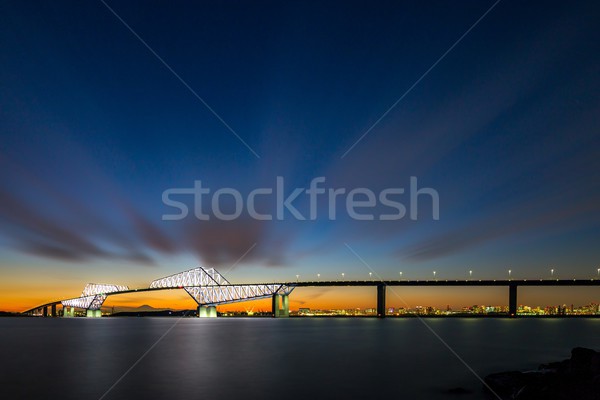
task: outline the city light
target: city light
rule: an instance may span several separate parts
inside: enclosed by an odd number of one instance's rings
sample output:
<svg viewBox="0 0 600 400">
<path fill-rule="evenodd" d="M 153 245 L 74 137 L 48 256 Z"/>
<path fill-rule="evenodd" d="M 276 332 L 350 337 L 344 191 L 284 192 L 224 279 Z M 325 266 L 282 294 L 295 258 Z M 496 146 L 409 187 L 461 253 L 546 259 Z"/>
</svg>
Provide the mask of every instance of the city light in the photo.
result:
<svg viewBox="0 0 600 400">
<path fill-rule="evenodd" d="M 439 317 L 446 316 L 463 316 L 484 317 L 505 316 L 509 311 L 509 307 L 505 305 L 485 305 L 465 306 L 455 309 L 448 306 L 442 309 L 429 305 L 424 305 L 408 306 L 404 304 L 398 307 L 388 306 L 386 316 L 391 317 L 404 317 L 427 316 Z M 541 306 L 519 305 L 517 309 L 517 315 L 527 317 L 527 316 L 534 317 L 538 316 L 545 317 L 579 316 L 600 315 L 600 305 L 593 302 L 582 306 L 552 305 Z M 323 316 L 341 316 L 352 317 L 377 316 L 376 308 L 321 309 L 315 309 L 304 307 L 296 311 L 290 311 L 291 315 L 300 317 Z"/>
</svg>

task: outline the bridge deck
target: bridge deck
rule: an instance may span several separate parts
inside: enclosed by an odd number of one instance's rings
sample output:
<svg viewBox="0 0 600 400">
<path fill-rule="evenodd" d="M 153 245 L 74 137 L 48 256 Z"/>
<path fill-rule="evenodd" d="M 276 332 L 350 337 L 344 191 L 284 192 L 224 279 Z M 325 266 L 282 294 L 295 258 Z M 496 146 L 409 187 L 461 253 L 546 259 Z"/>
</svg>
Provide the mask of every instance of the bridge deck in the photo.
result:
<svg viewBox="0 0 600 400">
<path fill-rule="evenodd" d="M 430 279 L 432 280 L 389 280 L 379 281 L 375 280 L 355 281 L 344 280 L 326 281 L 300 281 L 290 282 L 248 283 L 217 285 L 224 287 L 230 286 L 271 285 L 280 285 L 292 287 L 376 287 L 382 285 L 386 286 L 429 287 L 443 286 L 468 287 L 505 286 L 600 286 L 600 279 L 522 279 L 480 280 L 475 279 L 459 280 Z M 154 288 L 140 288 L 106 293 L 107 296 L 132 293 L 166 290 L 175 290 L 184 289 L 183 285 L 182 287 Z M 25 311 L 22 313 L 27 313 L 41 308 L 59 304 L 68 298 L 40 305 Z M 184 286 L 187 287 L 202 287 L 200 286 Z"/>
<path fill-rule="evenodd" d="M 310 281 L 286 282 L 285 285 L 300 287 L 327 286 L 377 286 L 382 284 L 386 286 L 509 286 L 513 285 L 520 286 L 600 286 L 600 279 L 513 279 L 491 280 L 478 280 L 474 279 L 460 280 L 430 279 L 432 280 L 390 280 L 340 281 Z"/>
</svg>

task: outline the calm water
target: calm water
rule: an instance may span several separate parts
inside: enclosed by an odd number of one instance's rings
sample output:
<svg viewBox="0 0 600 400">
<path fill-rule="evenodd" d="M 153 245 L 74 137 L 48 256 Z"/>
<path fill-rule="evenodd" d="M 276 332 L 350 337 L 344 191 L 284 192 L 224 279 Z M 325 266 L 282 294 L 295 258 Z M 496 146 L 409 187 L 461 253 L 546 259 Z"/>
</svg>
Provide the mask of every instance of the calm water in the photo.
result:
<svg viewBox="0 0 600 400">
<path fill-rule="evenodd" d="M 480 383 L 468 369 L 417 319 L 202 319 L 184 318 L 165 336 L 103 399 L 317 399 L 321 398 L 352 399 L 403 398 L 408 399 L 485 399 Z M 69 319 L 1 318 L 0 323 L 0 399 L 98 399 L 178 320 L 173 318 L 135 318 Z M 543 320 L 539 319 L 427 319 L 427 323 L 481 376 L 497 371 L 536 368 L 539 363 L 567 358 L 573 346 L 600 347 L 600 319 Z M 458 396 L 447 395 L 442 391 L 458 386 L 473 390 L 473 394 Z"/>
</svg>

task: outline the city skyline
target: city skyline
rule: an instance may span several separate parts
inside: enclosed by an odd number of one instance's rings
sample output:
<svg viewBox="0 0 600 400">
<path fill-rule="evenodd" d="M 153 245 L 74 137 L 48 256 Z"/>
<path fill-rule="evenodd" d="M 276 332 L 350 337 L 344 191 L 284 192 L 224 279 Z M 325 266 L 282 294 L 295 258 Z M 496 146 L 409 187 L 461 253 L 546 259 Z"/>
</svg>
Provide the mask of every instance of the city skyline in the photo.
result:
<svg viewBox="0 0 600 400">
<path fill-rule="evenodd" d="M 384 2 L 376 9 L 358 1 L 324 8 L 316 4 L 266 2 L 258 7 L 220 3 L 143 6 L 137 3 L 5 3 L 0 6 L 0 74 L 3 84 L 0 99 L 0 311 L 20 311 L 66 295 L 78 296 L 86 282 L 99 282 L 144 287 L 154 278 L 199 266 L 216 268 L 238 283 L 305 280 L 434 279 L 590 279 L 600 276 L 600 167 L 598 43 L 599 5 L 585 2 L 552 6 L 471 1 L 460 6 Z M 449 304 L 498 303 L 507 293 L 484 289 L 459 290 L 418 288 L 400 292 L 412 303 Z M 368 307 L 374 300 L 374 291 L 303 289 L 290 298 L 292 308 L 309 302 L 316 308 Z M 519 294 L 529 304 L 586 304 L 599 299 L 596 288 L 550 290 L 524 289 Z M 128 306 L 194 303 L 184 292 L 175 298 L 140 295 L 111 300 Z M 201 214 L 192 198 L 165 194 L 193 188 L 197 181 L 210 191 Z M 278 182 L 287 197 L 300 187 L 304 192 L 292 203 L 305 220 L 279 204 Z M 171 220 L 176 199 L 190 209 L 186 218 Z M 413 177 L 423 191 L 417 207 L 411 207 Z M 337 208 L 332 219 L 331 191 L 342 190 Z M 250 208 L 251 192 L 272 189 L 272 198 L 262 192 Z M 242 196 L 245 204 L 238 216 L 234 190 Z M 319 179 L 314 198 L 306 194 Z M 273 215 L 272 220 L 260 220 L 256 215 Z M 225 193 L 215 205 L 215 192 Z M 362 219 L 371 210 L 375 218 Z"/>
</svg>

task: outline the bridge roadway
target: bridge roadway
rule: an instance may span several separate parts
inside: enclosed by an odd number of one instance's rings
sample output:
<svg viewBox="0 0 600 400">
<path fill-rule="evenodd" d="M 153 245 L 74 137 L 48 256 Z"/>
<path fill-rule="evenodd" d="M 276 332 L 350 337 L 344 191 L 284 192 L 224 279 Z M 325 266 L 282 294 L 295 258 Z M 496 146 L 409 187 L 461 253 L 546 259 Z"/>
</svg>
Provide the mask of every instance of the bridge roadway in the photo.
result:
<svg viewBox="0 0 600 400">
<path fill-rule="evenodd" d="M 221 284 L 220 287 L 233 287 L 259 285 L 265 284 L 286 286 L 294 288 L 299 287 L 377 287 L 377 314 L 380 318 L 385 316 L 385 309 L 386 287 L 435 287 L 439 286 L 450 287 L 479 287 L 500 286 L 509 288 L 509 315 L 516 316 L 517 306 L 517 287 L 522 286 L 532 287 L 547 286 L 577 287 L 586 286 L 600 286 L 600 279 L 494 279 L 480 280 L 474 279 L 452 280 L 439 279 L 425 280 L 403 280 L 365 280 L 361 281 L 351 280 L 342 280 L 296 281 L 253 284 L 248 283 L 240 284 Z M 177 287 L 159 288 L 141 288 L 124 290 L 106 293 L 106 296 L 134 293 L 168 290 L 179 290 L 185 288 L 182 286 Z M 56 306 L 64 300 L 58 300 L 37 306 L 22 313 L 26 314 L 42 309 L 45 317 L 48 313 L 47 307 L 51 307 L 52 316 L 56 316 Z M 196 287 L 191 285 L 185 287 Z M 274 304 L 274 314 L 276 313 Z"/>
<path fill-rule="evenodd" d="M 513 285 L 520 286 L 600 286 L 600 279 L 534 279 L 524 279 L 480 280 L 473 279 L 461 280 L 444 280 L 440 279 L 426 280 L 408 280 L 382 280 L 348 281 L 303 281 L 287 282 L 283 285 L 298 287 L 329 286 L 377 286 L 381 285 L 388 286 L 509 286 Z"/>
</svg>

